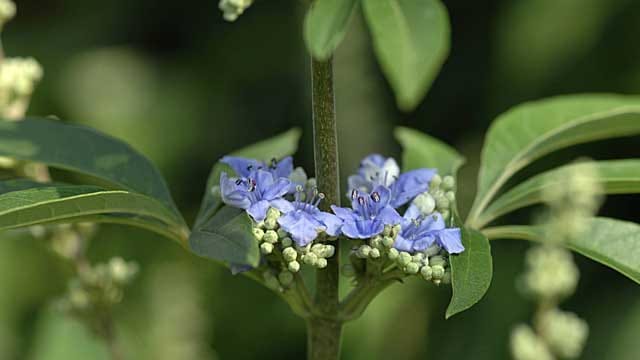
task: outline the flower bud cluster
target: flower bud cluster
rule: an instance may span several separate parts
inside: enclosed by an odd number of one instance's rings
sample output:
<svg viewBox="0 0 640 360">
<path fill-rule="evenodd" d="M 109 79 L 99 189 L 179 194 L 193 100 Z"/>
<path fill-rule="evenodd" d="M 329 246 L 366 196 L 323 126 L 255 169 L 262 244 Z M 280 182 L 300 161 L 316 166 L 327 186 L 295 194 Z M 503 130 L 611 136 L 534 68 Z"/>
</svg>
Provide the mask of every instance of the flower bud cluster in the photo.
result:
<svg viewBox="0 0 640 360">
<path fill-rule="evenodd" d="M 223 13 L 223 18 L 227 21 L 233 22 L 252 4 L 253 0 L 220 0 L 219 4 L 219 8 Z"/>
<path fill-rule="evenodd" d="M 64 310 L 75 316 L 88 320 L 110 311 L 111 308 L 122 300 L 124 288 L 127 285 L 133 280 L 138 271 L 138 265 L 133 262 L 126 262 L 122 258 L 116 257 L 111 259 L 108 263 L 103 263 L 92 266 L 88 265 L 80 267 L 77 276 L 70 281 L 67 293 L 59 302 L 59 306 Z"/>
<path fill-rule="evenodd" d="M 448 265 L 448 254 L 442 248 L 435 244 L 420 252 L 411 253 L 404 251 L 400 251 L 393 246 L 401 229 L 399 225 L 394 226 L 386 226 L 382 234 L 374 236 L 365 244 L 359 246 L 352 249 L 352 253 L 356 258 L 369 260 L 373 262 L 382 263 L 387 266 L 393 264 L 406 275 L 413 275 L 418 276 L 437 285 L 442 283 L 449 284 L 451 280 L 450 268 Z M 352 265 L 347 266 L 343 266 L 343 275 L 348 276 L 356 275 Z"/>
<path fill-rule="evenodd" d="M 510 343 L 511 350 L 514 360 L 553 360 L 555 359 L 547 345 L 533 330 L 529 325 L 521 324 L 514 328 L 511 334 Z"/>
<path fill-rule="evenodd" d="M 554 354 L 563 359 L 574 359 L 579 357 L 586 342 L 588 336 L 589 328 L 587 323 L 572 312 L 566 312 L 558 309 L 554 309 L 544 313 L 539 320 L 539 324 L 540 332 L 542 337 Z"/>
<path fill-rule="evenodd" d="M 542 301 L 559 301 L 569 296 L 575 291 L 579 278 L 579 271 L 573 260 L 572 254 L 566 249 L 555 246 L 538 246 L 530 249 L 526 255 L 526 269 L 521 278 L 524 292 L 536 299 Z"/>
<path fill-rule="evenodd" d="M 36 84 L 42 79 L 43 71 L 39 63 L 34 58 L 7 58 L 3 60 L 0 66 L 0 105 L 6 106 L 17 99 L 28 97 L 33 93 Z"/>
<path fill-rule="evenodd" d="M 305 265 L 321 269 L 326 268 L 329 258 L 335 255 L 335 246 L 316 242 L 312 242 L 304 246 L 299 246 L 291 239 L 290 235 L 279 226 L 278 222 L 278 218 L 282 215 L 280 211 L 274 208 L 270 208 L 264 221 L 256 224 L 253 229 L 254 236 L 259 243 L 259 247 L 261 252 L 272 266 L 263 273 L 264 279 L 268 287 L 281 290 L 290 287 L 294 279 L 294 274 L 299 272 L 304 264 Z M 272 270 L 273 266 L 282 268 L 276 274 Z"/>
<path fill-rule="evenodd" d="M 446 221 L 450 219 L 452 207 L 455 203 L 455 189 L 456 185 L 455 180 L 452 176 L 446 176 L 442 177 L 436 173 L 431 179 L 428 191 L 421 194 L 416 197 L 413 202 L 420 210 L 423 214 L 428 215 L 438 211 L 442 215 L 444 220 Z"/>
</svg>

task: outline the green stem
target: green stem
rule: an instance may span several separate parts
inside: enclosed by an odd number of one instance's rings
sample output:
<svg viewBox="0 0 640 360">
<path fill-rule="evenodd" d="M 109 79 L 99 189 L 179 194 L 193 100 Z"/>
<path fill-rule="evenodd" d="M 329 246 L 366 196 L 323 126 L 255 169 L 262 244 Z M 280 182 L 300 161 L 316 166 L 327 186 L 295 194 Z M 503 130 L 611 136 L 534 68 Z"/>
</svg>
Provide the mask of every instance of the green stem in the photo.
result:
<svg viewBox="0 0 640 360">
<path fill-rule="evenodd" d="M 319 189 L 325 194 L 325 200 L 321 206 L 326 211 L 330 204 L 340 204 L 338 149 L 334 94 L 332 59 L 322 62 L 313 59 L 311 64 L 312 82 L 312 102 L 314 145 L 315 173 Z M 340 249 L 338 241 L 335 242 L 336 254 L 328 260 L 328 264 L 326 268 L 317 271 L 316 282 L 316 295 L 315 302 L 319 315 L 315 315 L 308 319 L 308 359 L 313 360 L 333 360 L 339 358 L 342 326 L 342 321 L 338 318 L 339 300 L 339 269 Z"/>
</svg>

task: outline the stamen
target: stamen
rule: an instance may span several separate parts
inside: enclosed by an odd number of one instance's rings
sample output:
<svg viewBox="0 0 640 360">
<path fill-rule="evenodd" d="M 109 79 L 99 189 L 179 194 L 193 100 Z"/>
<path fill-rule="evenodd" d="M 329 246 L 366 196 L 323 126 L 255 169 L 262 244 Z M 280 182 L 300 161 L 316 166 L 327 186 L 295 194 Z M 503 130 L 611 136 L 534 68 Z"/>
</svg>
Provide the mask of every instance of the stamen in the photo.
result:
<svg viewBox="0 0 640 360">
<path fill-rule="evenodd" d="M 355 189 L 353 189 L 351 195 L 352 200 L 355 200 L 358 196 L 358 191 Z"/>
<path fill-rule="evenodd" d="M 256 190 L 257 186 L 255 179 L 249 179 L 249 186 L 248 191 L 252 192 Z"/>
<path fill-rule="evenodd" d="M 253 169 L 253 165 L 249 165 L 248 167 L 247 165 L 247 171 L 251 171 Z"/>
<path fill-rule="evenodd" d="M 377 203 L 378 202 L 380 202 L 381 198 L 380 199 L 380 194 L 377 192 L 373 192 L 371 195 L 372 200 Z"/>
<path fill-rule="evenodd" d="M 321 201 L 325 198 L 325 194 L 323 193 L 318 193 L 317 197 L 318 197 L 316 201 L 313 204 L 314 207 L 317 207 Z"/>
<path fill-rule="evenodd" d="M 274 169 L 277 168 L 277 162 L 276 158 L 272 158 L 271 161 L 271 163 L 270 167 Z"/>
<path fill-rule="evenodd" d="M 235 184 L 239 186 L 240 185 L 243 183 L 243 180 L 239 178 L 235 181 Z"/>
</svg>

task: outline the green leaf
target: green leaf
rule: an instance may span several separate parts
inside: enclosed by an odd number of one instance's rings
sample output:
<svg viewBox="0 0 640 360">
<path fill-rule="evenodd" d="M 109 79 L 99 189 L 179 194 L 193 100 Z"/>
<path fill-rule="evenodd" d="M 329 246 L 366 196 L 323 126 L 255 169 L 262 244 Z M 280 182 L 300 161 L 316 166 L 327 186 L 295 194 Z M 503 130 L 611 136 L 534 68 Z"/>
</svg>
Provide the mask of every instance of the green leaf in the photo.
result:
<svg viewBox="0 0 640 360">
<path fill-rule="evenodd" d="M 402 161 L 404 171 L 420 168 L 436 168 L 441 175 L 456 175 L 458 169 L 464 164 L 465 160 L 457 151 L 439 140 L 413 129 L 402 127 L 398 127 L 395 131 L 395 136 L 403 148 Z"/>
<path fill-rule="evenodd" d="M 604 265 L 614 269 L 640 284 L 640 225 L 632 222 L 606 218 L 594 218 L 589 221 L 589 228 L 580 236 L 564 244 L 570 249 Z M 544 226 L 501 226 L 486 229 L 482 232 L 491 239 L 519 239 L 544 242 Z"/>
<path fill-rule="evenodd" d="M 5 230 L 47 223 L 84 221 L 89 217 L 102 216 L 102 222 L 125 223 L 142 227 L 159 232 L 179 241 L 184 241 L 186 230 L 182 224 L 182 220 L 158 201 L 150 197 L 122 190 L 105 190 L 95 186 L 39 184 L 37 187 L 25 188 L 34 184 L 30 181 L 13 181 L 11 182 L 2 182 L 0 186 L 3 192 L 0 196 L 0 230 Z"/>
<path fill-rule="evenodd" d="M 403 110 L 408 111 L 413 109 L 420 103 L 444 62 L 449 52 L 450 32 L 450 26 L 447 11 L 443 4 L 437 0 L 362 0 L 364 14 L 370 30 L 376 55 L 379 62 L 396 95 L 397 104 Z"/>
<path fill-rule="evenodd" d="M 200 211 L 197 217 L 189 242 L 192 251 L 200 256 L 216 260 L 237 264 L 246 264 L 255 266 L 259 260 L 259 253 L 258 246 L 251 232 L 251 221 L 246 215 L 244 211 L 223 206 L 218 190 L 220 174 L 224 171 L 234 173 L 227 165 L 217 162 L 214 166 L 209 176 Z M 257 159 L 267 162 L 274 158 L 279 159 L 296 153 L 301 133 L 299 129 L 294 128 L 286 132 L 236 151 L 232 152 L 231 155 Z M 232 220 L 234 224 L 223 225 Z"/>
<path fill-rule="evenodd" d="M 304 38 L 308 49 L 312 56 L 318 60 L 324 61 L 329 58 L 342 40 L 346 32 L 351 17 L 357 3 L 357 0 L 315 0 L 312 5 L 306 16 L 304 26 Z"/>
<path fill-rule="evenodd" d="M 115 187 L 146 195 L 157 199 L 178 216 L 180 216 L 162 176 L 152 163 L 125 143 L 89 128 L 46 119 L 29 118 L 18 122 L 0 122 L 0 156 L 35 162 L 43 163 L 49 166 L 72 171 L 95 177 Z"/>
<path fill-rule="evenodd" d="M 640 159 L 627 159 L 625 160 L 600 161 L 583 164 L 573 164 L 560 167 L 535 176 L 516 186 L 502 195 L 491 204 L 487 208 L 478 219 L 477 224 L 481 227 L 502 215 L 521 208 L 541 202 L 543 193 L 545 189 L 564 185 L 570 174 L 583 167 L 592 167 L 596 176 L 595 180 L 601 184 L 605 194 L 621 194 L 640 193 Z"/>
<path fill-rule="evenodd" d="M 189 240 L 189 244 L 192 251 L 200 256 L 229 263 L 236 264 L 249 265 L 256 268 L 259 265 L 260 255 L 257 242 L 252 233 L 252 222 L 244 210 L 227 206 L 223 206 L 210 221 L 203 226 L 194 230 Z"/>
<path fill-rule="evenodd" d="M 466 250 L 460 254 L 450 256 L 453 295 L 445 315 L 447 319 L 456 314 L 468 309 L 482 299 L 489 287 L 492 279 L 493 269 L 491 251 L 488 239 L 481 233 L 472 229 L 462 228 L 462 242 Z"/>
<path fill-rule="evenodd" d="M 594 94 L 564 96 L 528 103 L 518 106 L 502 115 L 496 120 L 489 130 L 482 153 L 482 159 L 478 182 L 478 191 L 468 221 L 471 226 L 475 226 L 478 218 L 494 197 L 511 176 L 535 160 L 549 153 L 572 145 L 609 138 L 640 134 L 640 97 Z"/>
</svg>

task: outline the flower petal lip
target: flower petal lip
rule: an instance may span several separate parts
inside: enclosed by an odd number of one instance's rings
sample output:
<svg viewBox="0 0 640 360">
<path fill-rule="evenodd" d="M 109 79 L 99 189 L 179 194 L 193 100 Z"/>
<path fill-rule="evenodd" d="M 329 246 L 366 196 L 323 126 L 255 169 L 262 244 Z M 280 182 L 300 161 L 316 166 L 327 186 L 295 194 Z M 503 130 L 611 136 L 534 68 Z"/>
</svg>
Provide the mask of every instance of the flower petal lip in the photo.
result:
<svg viewBox="0 0 640 360">
<path fill-rule="evenodd" d="M 243 209 L 248 209 L 251 205 L 251 200 L 248 195 L 246 190 L 243 189 L 236 183 L 237 179 L 233 178 L 229 178 L 227 174 L 223 172 L 220 177 L 220 189 L 222 200 L 226 203 L 232 206 Z"/>
<path fill-rule="evenodd" d="M 270 206 L 270 202 L 266 200 L 261 200 L 254 203 L 247 209 L 247 212 L 256 222 L 263 221 L 266 217 L 267 212 Z"/>
<path fill-rule="evenodd" d="M 317 220 L 308 212 L 301 210 L 296 210 L 286 214 L 278 219 L 278 222 L 285 231 L 289 233 L 298 246 L 305 246 L 314 240 L 318 235 L 318 230 L 324 228 L 324 224 Z"/>
<path fill-rule="evenodd" d="M 459 228 L 452 228 L 450 229 L 445 229 L 438 232 L 437 239 L 438 244 L 443 247 L 451 254 L 457 254 L 463 252 L 465 249 L 461 241 L 461 232 Z"/>
<path fill-rule="evenodd" d="M 233 169 L 237 176 L 244 177 L 248 177 L 252 170 L 257 170 L 258 168 L 265 167 L 265 164 L 262 162 L 254 159 L 250 159 L 241 157 L 231 156 L 225 156 L 219 161 L 228 165 Z"/>
</svg>

